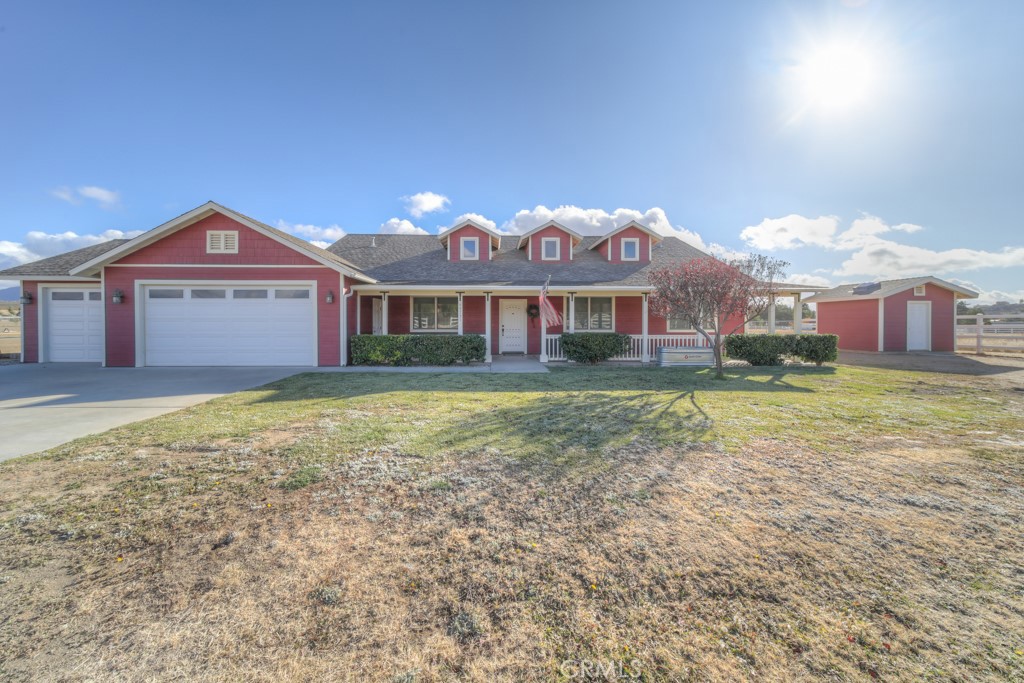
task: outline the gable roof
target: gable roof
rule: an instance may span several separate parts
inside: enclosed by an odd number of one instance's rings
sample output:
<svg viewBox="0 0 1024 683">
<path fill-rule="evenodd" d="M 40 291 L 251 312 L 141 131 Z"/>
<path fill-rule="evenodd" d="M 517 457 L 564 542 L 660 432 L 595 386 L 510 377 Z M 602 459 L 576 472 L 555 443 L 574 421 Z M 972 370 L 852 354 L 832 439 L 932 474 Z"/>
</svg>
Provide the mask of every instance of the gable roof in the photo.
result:
<svg viewBox="0 0 1024 683">
<path fill-rule="evenodd" d="M 13 279 L 59 278 L 64 279 L 96 279 L 82 276 L 72 276 L 71 272 L 82 264 L 101 256 L 130 240 L 123 239 L 115 239 L 21 265 L 6 270 L 0 271 L 0 278 Z"/>
<path fill-rule="evenodd" d="M 661 242 L 665 237 L 653 231 L 649 228 L 635 221 L 630 221 L 624 225 L 602 236 L 593 244 L 588 249 L 595 249 L 606 240 L 610 240 L 613 236 L 630 228 L 635 228 L 649 235 L 652 239 L 652 243 L 656 243 Z"/>
<path fill-rule="evenodd" d="M 73 268 L 70 274 L 80 276 L 94 275 L 104 266 L 155 242 L 169 234 L 193 224 L 215 213 L 219 213 L 257 232 L 297 251 L 320 263 L 351 277 L 367 282 L 374 281 L 359 271 L 355 266 L 338 255 L 314 245 L 306 241 L 227 208 L 215 202 L 210 201 L 202 205 L 115 247 Z"/>
<path fill-rule="evenodd" d="M 818 293 L 802 301 L 806 303 L 820 303 L 832 301 L 846 301 L 882 299 L 921 285 L 930 284 L 953 291 L 957 298 L 976 298 L 979 294 L 974 291 L 932 276 L 920 277 L 849 284 L 844 284 Z"/>
<path fill-rule="evenodd" d="M 601 237 L 583 237 L 582 248 L 572 262 L 529 261 L 526 253 L 508 240 L 494 255 L 491 261 L 447 261 L 445 249 L 433 235 L 413 235 L 347 234 L 329 248 L 333 253 L 342 254 L 363 272 L 377 280 L 381 285 L 458 286 L 539 286 L 550 276 L 552 287 L 585 286 L 632 287 L 649 287 L 648 274 L 651 270 L 672 263 L 710 256 L 676 237 L 668 237 L 653 249 L 651 262 L 612 263 L 588 247 Z"/>
<path fill-rule="evenodd" d="M 580 244 L 583 240 L 583 236 L 553 220 L 545 223 L 521 235 L 516 248 L 521 249 L 528 243 L 529 237 L 538 232 L 550 227 L 556 228 L 564 232 L 570 236 L 572 246 L 574 247 Z"/>
<path fill-rule="evenodd" d="M 482 231 L 489 235 L 492 246 L 496 249 L 500 247 L 500 242 L 502 235 L 495 231 L 486 227 L 471 219 L 466 219 L 439 234 L 437 238 L 442 245 L 446 245 L 450 239 L 451 234 L 460 229 L 468 226 L 473 227 Z"/>
</svg>

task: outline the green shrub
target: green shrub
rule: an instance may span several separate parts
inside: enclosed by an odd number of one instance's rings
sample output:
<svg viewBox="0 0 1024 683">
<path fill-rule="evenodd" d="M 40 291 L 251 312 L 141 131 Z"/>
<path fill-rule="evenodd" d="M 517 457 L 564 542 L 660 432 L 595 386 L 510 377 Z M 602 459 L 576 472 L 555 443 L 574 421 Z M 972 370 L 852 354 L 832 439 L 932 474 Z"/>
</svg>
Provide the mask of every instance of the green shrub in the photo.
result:
<svg viewBox="0 0 1024 683">
<path fill-rule="evenodd" d="M 573 361 L 581 363 L 596 364 L 607 360 L 613 357 L 623 355 L 629 351 L 630 336 L 626 334 L 582 332 L 583 333 L 566 333 L 561 335 L 561 347 L 567 359 Z"/>
<path fill-rule="evenodd" d="M 746 361 L 755 366 L 773 366 L 782 364 L 782 356 L 790 353 L 791 345 L 788 336 L 780 336 L 768 334 L 734 334 L 725 338 L 725 352 L 731 358 Z"/>
<path fill-rule="evenodd" d="M 802 334 L 796 335 L 746 334 L 736 334 L 725 338 L 725 351 L 730 358 L 746 361 L 755 366 L 765 366 L 780 365 L 784 356 L 796 357 L 806 362 L 813 362 L 820 366 L 824 362 L 836 361 L 838 354 L 838 337 L 833 335 Z"/>
<path fill-rule="evenodd" d="M 825 362 L 835 362 L 838 357 L 838 336 L 831 334 L 820 335 L 816 334 L 801 334 L 792 336 L 794 347 L 792 354 L 807 362 L 813 362 L 820 367 Z"/>
<path fill-rule="evenodd" d="M 353 365 L 382 365 L 397 366 L 420 365 L 450 365 L 484 360 L 485 352 L 485 341 L 482 335 L 421 335 L 356 335 L 351 338 L 351 352 Z"/>
</svg>

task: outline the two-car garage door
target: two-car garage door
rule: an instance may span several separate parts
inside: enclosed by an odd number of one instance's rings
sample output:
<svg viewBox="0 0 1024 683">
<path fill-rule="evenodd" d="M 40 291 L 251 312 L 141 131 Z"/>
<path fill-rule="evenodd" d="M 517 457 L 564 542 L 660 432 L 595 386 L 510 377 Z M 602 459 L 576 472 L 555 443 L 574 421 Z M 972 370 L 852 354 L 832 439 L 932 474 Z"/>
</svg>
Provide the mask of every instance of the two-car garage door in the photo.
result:
<svg viewBox="0 0 1024 683">
<path fill-rule="evenodd" d="M 208 285 L 196 286 L 161 285 L 145 287 L 143 313 L 144 341 L 144 364 L 151 366 L 317 366 L 315 297 L 310 286 L 254 285 L 236 286 Z"/>
</svg>

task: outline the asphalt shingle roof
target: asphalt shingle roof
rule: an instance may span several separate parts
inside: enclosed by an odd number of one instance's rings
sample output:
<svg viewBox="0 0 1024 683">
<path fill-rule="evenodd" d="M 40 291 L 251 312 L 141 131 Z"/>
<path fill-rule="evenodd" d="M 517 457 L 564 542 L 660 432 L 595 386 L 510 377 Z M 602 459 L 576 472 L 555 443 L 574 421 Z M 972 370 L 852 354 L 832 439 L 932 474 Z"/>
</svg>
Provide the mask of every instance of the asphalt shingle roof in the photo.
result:
<svg viewBox="0 0 1024 683">
<path fill-rule="evenodd" d="M 844 284 L 815 294 L 811 297 L 804 299 L 804 303 L 815 303 L 833 300 L 868 300 L 884 298 L 922 284 L 933 283 L 943 286 L 965 295 L 969 293 L 978 296 L 975 292 L 931 276 L 876 281 L 863 283 Z"/>
<path fill-rule="evenodd" d="M 653 269 L 670 263 L 706 257 L 705 253 L 675 237 L 666 237 L 652 248 L 652 263 L 610 264 L 598 251 L 588 249 L 603 237 L 585 237 L 580 245 L 575 248 L 572 261 L 561 263 L 528 260 L 525 249 L 517 249 L 518 235 L 504 237 L 491 262 L 469 262 L 447 261 L 447 251 L 435 235 L 414 235 L 350 234 L 345 236 L 329 247 L 329 251 L 343 256 L 360 271 L 382 283 L 455 286 L 453 285 L 541 286 L 550 274 L 552 286 L 648 286 L 648 273 Z"/>
<path fill-rule="evenodd" d="M 124 239 L 116 239 L 86 247 L 0 271 L 0 278 L 6 277 L 47 276 L 69 276 L 72 269 L 95 258 L 128 241 Z"/>
</svg>

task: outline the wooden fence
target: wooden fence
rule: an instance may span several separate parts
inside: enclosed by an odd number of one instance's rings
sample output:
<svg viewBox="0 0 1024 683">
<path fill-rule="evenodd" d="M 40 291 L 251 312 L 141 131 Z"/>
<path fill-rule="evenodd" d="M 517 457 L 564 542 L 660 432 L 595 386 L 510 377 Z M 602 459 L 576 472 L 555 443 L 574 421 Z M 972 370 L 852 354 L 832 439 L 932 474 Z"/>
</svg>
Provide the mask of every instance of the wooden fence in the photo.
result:
<svg viewBox="0 0 1024 683">
<path fill-rule="evenodd" d="M 955 341 L 957 351 L 981 354 L 992 352 L 1024 353 L 1024 315 L 980 315 L 956 316 Z"/>
</svg>

